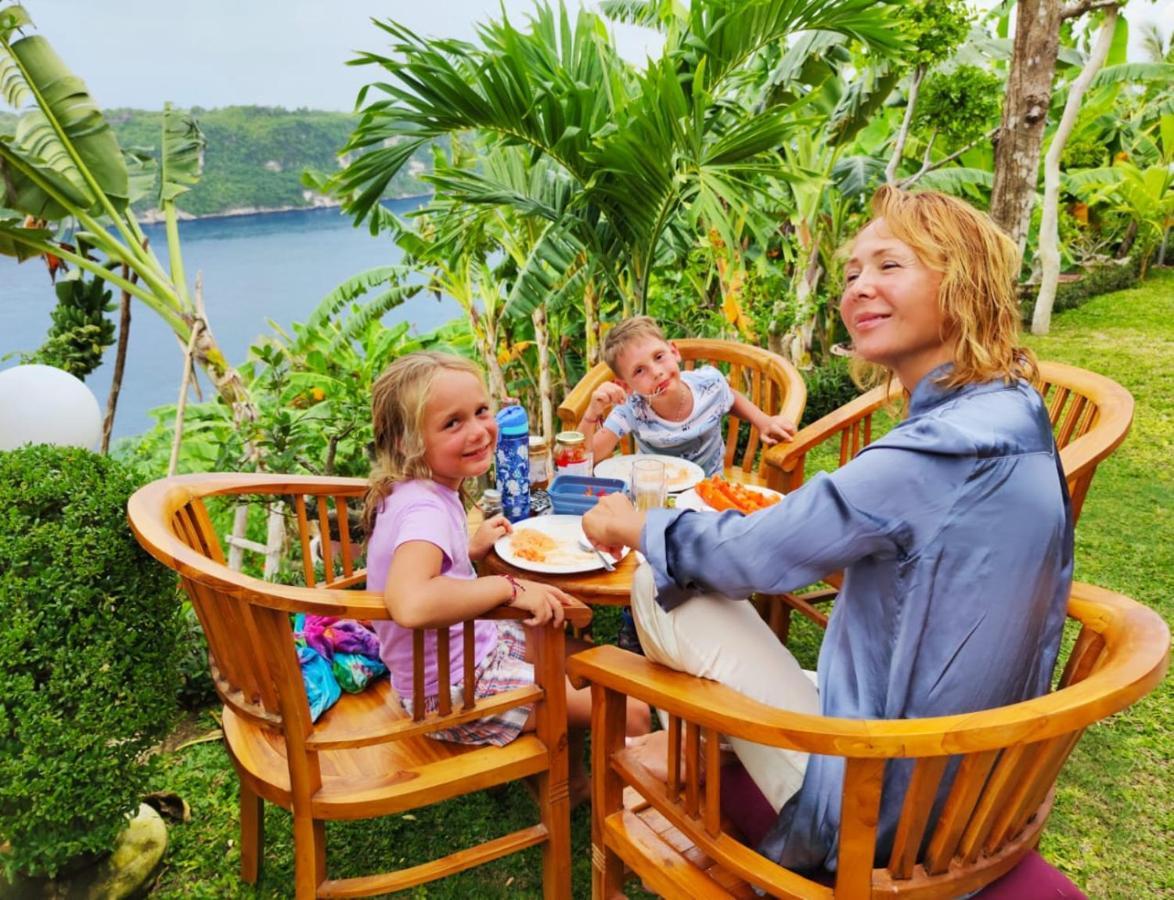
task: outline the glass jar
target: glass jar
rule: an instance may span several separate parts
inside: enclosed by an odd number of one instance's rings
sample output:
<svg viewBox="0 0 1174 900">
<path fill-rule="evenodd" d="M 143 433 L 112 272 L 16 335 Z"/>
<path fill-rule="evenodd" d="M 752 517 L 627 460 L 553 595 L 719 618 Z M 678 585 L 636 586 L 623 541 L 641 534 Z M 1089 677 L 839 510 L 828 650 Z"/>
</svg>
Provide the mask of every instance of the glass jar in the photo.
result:
<svg viewBox="0 0 1174 900">
<path fill-rule="evenodd" d="M 583 433 L 576 431 L 564 431 L 556 435 L 554 454 L 554 465 L 555 475 L 570 475 L 591 476 L 593 468 L 593 456 Z"/>
<path fill-rule="evenodd" d="M 529 478 L 531 490 L 545 489 L 549 486 L 550 478 L 550 457 L 548 445 L 541 435 L 533 434 L 529 436 L 530 473 Z"/>
<path fill-rule="evenodd" d="M 488 519 L 494 516 L 502 513 L 502 499 L 500 490 L 493 488 L 486 488 L 479 499 L 478 504 L 482 511 L 484 519 Z"/>
</svg>

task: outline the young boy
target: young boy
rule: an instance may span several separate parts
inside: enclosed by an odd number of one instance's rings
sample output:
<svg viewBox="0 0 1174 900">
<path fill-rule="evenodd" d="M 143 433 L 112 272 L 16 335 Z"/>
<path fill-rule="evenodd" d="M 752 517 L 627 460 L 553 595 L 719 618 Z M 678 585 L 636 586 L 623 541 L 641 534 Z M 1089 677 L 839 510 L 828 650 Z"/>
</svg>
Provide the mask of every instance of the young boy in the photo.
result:
<svg viewBox="0 0 1174 900">
<path fill-rule="evenodd" d="M 724 375 L 711 365 L 683 372 L 679 368 L 680 354 L 651 317 L 639 316 L 623 320 L 608 333 L 604 345 L 604 358 L 616 376 L 616 380 L 602 384 L 593 394 L 579 427 L 591 444 L 596 462 L 610 456 L 621 437 L 633 432 L 639 451 L 678 456 L 698 464 L 708 476 L 722 473 L 724 446 L 721 422 L 727 412 L 748 421 L 759 430 L 763 443 L 769 446 L 794 436 L 796 425 L 782 416 L 768 416 L 744 395 L 731 389 Z M 605 419 L 604 411 L 615 405 Z"/>
</svg>

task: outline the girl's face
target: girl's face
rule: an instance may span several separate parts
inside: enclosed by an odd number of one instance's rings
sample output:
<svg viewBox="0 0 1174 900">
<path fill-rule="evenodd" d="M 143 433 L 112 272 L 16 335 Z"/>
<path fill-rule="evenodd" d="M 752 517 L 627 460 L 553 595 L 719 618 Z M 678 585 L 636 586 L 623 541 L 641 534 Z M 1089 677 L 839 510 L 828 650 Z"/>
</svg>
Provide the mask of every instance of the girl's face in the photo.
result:
<svg viewBox="0 0 1174 900">
<path fill-rule="evenodd" d="M 910 391 L 932 369 L 953 359 L 954 340 L 944 336 L 945 322 L 937 299 L 943 274 L 927 267 L 910 247 L 889 232 L 883 219 L 878 219 L 862 230 L 853 243 L 851 255 L 845 267 L 845 287 L 840 304 L 840 313 L 860 357 L 891 369 Z"/>
<path fill-rule="evenodd" d="M 488 396 L 481 379 L 470 373 L 459 370 L 443 369 L 435 377 L 424 409 L 423 434 L 426 462 L 432 471 L 434 481 L 456 490 L 463 479 L 483 475 L 490 467 L 498 433 L 497 423 L 490 411 Z"/>
</svg>

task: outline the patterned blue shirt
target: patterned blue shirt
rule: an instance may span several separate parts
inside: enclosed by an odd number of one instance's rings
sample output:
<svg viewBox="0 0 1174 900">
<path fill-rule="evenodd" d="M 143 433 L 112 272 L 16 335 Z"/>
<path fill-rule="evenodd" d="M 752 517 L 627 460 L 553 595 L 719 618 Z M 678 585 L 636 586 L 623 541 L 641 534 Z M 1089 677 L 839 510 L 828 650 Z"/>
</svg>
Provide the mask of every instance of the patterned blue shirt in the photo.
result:
<svg viewBox="0 0 1174 900">
<path fill-rule="evenodd" d="M 957 714 L 1016 702 L 1045 693 L 1056 661 L 1072 574 L 1073 528 L 1066 486 L 1045 407 L 1031 385 L 998 381 L 945 390 L 934 383 L 942 368 L 927 375 L 912 392 L 908 418 L 833 473 L 817 475 L 774 507 L 749 516 L 661 510 L 650 511 L 640 543 L 655 572 L 660 606 L 671 609 L 699 590 L 737 597 L 794 590 L 842 568 L 845 578 L 819 653 L 818 678 L 822 714 L 833 717 L 895 719 Z M 801 790 L 785 805 L 759 850 L 789 868 L 835 867 L 843 772 L 842 758 L 812 755 Z M 904 761 L 887 766 L 877 841 L 877 860 L 887 860 L 911 767 Z"/>
<path fill-rule="evenodd" d="M 632 392 L 625 402 L 614 407 L 602 426 L 620 438 L 632 432 L 639 452 L 671 455 L 689 460 L 700 466 L 708 476 L 721 473 L 723 469 L 724 445 L 721 420 L 734 403 L 734 393 L 723 374 L 713 366 L 705 366 L 681 373 L 681 381 L 692 391 L 694 403 L 691 415 L 683 421 L 670 421 L 658 416 L 644 396 Z"/>
</svg>

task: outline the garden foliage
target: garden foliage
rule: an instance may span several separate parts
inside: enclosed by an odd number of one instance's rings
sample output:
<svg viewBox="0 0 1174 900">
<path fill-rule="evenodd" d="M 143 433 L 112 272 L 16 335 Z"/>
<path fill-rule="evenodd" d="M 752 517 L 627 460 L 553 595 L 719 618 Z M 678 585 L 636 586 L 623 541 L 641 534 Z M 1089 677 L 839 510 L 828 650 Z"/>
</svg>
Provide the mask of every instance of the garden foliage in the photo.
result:
<svg viewBox="0 0 1174 900">
<path fill-rule="evenodd" d="M 52 875 L 76 857 L 108 851 L 138 804 L 149 774 L 142 755 L 171 725 L 177 686 L 175 654 L 180 607 L 172 575 L 142 551 L 126 525 L 126 502 L 135 485 L 121 463 L 80 449 L 31 446 L 0 454 L 0 849 L 0 863 L 7 874 Z"/>
</svg>

